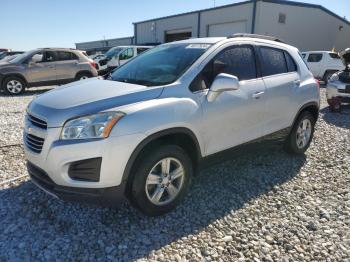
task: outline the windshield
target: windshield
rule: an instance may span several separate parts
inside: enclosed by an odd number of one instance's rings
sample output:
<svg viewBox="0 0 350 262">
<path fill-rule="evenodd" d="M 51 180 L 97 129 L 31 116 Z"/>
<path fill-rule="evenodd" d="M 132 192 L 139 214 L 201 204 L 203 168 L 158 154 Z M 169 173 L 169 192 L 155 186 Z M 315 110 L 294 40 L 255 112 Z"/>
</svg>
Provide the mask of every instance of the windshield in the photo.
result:
<svg viewBox="0 0 350 262">
<path fill-rule="evenodd" d="M 32 51 L 28 51 L 24 53 L 20 54 L 10 61 L 8 62 L 13 63 L 18 63 L 22 62 L 22 60 L 30 56 L 38 50 L 30 50 Z"/>
<path fill-rule="evenodd" d="M 122 51 L 124 49 L 122 48 L 113 48 L 109 50 L 105 55 L 106 57 L 111 58 Z"/>
<path fill-rule="evenodd" d="M 144 53 L 115 70 L 112 74 L 109 79 L 116 81 L 138 84 L 149 86 L 154 86 L 170 84 L 176 80 L 201 56 L 211 45 L 207 44 L 186 44 L 182 43 L 180 44 L 167 44 L 159 46 Z"/>
</svg>

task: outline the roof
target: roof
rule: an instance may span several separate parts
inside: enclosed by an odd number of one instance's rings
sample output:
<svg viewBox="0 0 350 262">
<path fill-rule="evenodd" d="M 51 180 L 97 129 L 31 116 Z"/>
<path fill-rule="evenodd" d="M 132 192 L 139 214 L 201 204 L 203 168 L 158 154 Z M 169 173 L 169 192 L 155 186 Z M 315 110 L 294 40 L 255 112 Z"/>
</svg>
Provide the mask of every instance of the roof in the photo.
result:
<svg viewBox="0 0 350 262">
<path fill-rule="evenodd" d="M 192 38 L 185 40 L 178 41 L 167 43 L 168 44 L 172 44 L 172 43 L 176 44 L 180 43 L 189 44 L 214 44 L 226 39 L 228 38 L 226 37 L 206 37 L 204 38 Z"/>
<path fill-rule="evenodd" d="M 308 8 L 314 8 L 319 9 L 340 20 L 350 26 L 350 22 L 344 18 L 338 15 L 326 8 L 321 5 L 290 1 L 286 0 L 250 0 L 248 1 L 244 1 L 227 5 L 220 6 L 212 8 L 198 10 L 179 14 L 171 15 L 153 19 L 150 19 L 133 23 L 134 25 L 142 23 L 155 21 L 170 18 L 186 15 L 194 14 L 202 12 L 216 10 L 224 8 L 242 5 L 261 1 L 262 2 L 284 5 L 296 6 Z"/>
</svg>

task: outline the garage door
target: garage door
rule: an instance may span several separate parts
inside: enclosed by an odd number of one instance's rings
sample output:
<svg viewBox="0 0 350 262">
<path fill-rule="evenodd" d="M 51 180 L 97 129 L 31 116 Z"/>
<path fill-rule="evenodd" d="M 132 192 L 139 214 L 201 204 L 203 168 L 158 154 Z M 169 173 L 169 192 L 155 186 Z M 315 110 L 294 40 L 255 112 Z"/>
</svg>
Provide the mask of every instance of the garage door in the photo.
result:
<svg viewBox="0 0 350 262">
<path fill-rule="evenodd" d="M 247 31 L 247 25 L 246 21 L 241 21 L 237 22 L 231 22 L 227 23 L 213 24 L 208 26 L 208 36 L 213 37 L 224 37 L 232 35 L 236 33 L 246 33 Z"/>
<path fill-rule="evenodd" d="M 185 28 L 187 29 L 170 30 L 166 31 L 165 34 L 165 42 L 170 42 L 184 40 L 188 39 L 192 37 L 192 33 L 191 28 Z"/>
</svg>

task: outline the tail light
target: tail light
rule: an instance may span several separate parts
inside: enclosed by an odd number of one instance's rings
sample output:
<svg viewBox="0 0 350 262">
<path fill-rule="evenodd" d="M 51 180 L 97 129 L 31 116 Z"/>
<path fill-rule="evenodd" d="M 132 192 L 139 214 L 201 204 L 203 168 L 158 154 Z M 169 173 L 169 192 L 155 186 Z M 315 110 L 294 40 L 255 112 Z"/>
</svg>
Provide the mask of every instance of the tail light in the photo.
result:
<svg viewBox="0 0 350 262">
<path fill-rule="evenodd" d="M 97 69 L 97 65 L 96 62 L 92 61 L 89 62 L 92 67 L 96 69 Z"/>
<path fill-rule="evenodd" d="M 315 78 L 315 82 L 317 83 L 318 87 L 319 89 L 320 87 L 320 80 L 319 80 Z"/>
</svg>

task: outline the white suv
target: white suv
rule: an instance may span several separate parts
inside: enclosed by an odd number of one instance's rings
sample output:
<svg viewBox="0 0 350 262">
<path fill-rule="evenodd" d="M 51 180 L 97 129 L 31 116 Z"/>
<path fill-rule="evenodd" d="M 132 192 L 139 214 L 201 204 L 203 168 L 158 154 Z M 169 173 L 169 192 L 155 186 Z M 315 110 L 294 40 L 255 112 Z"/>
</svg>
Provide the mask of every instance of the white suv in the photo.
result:
<svg viewBox="0 0 350 262">
<path fill-rule="evenodd" d="M 336 72 L 344 69 L 344 65 L 340 57 L 337 53 L 333 52 L 325 51 L 312 51 L 308 52 L 303 52 L 302 55 L 310 70 L 313 73 L 314 77 L 323 80 L 327 84 L 331 76 Z"/>
<path fill-rule="evenodd" d="M 277 137 L 285 139 L 285 147 L 289 152 L 301 154 L 310 146 L 319 110 L 319 87 L 296 48 L 262 36 L 250 35 L 236 35 L 228 38 L 208 38 L 194 39 L 164 44 L 144 53 L 115 70 L 107 79 L 97 78 L 77 82 L 46 93 L 33 100 L 27 108 L 24 135 L 25 152 L 28 163 L 28 170 L 33 182 L 51 195 L 64 199 L 74 199 L 113 205 L 126 198 L 144 213 L 150 215 L 160 215 L 173 209 L 185 196 L 197 168 L 208 157 L 240 145 Z"/>
</svg>

